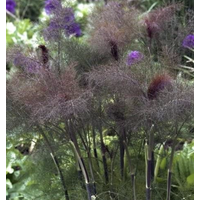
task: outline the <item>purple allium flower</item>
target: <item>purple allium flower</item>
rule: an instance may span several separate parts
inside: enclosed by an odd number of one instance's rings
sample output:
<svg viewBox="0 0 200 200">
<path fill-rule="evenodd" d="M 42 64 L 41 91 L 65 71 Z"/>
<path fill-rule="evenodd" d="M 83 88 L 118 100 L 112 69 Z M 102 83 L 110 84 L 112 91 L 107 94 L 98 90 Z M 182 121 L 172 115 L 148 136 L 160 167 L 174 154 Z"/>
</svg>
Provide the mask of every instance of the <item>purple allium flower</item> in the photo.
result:
<svg viewBox="0 0 200 200">
<path fill-rule="evenodd" d="M 76 36 L 77 37 L 81 36 L 81 32 L 80 25 L 78 23 L 74 23 L 66 27 L 65 32 L 67 36 L 72 35 Z"/>
<path fill-rule="evenodd" d="M 59 0 L 46 0 L 45 3 L 45 7 L 44 7 L 47 14 L 51 14 L 56 10 L 60 8 L 62 8 L 61 3 Z"/>
<path fill-rule="evenodd" d="M 184 40 L 183 41 L 182 46 L 186 48 L 194 48 L 194 36 L 195 35 L 191 34 L 187 36 L 186 36 Z"/>
<path fill-rule="evenodd" d="M 132 52 L 128 54 L 127 61 L 127 65 L 129 66 L 138 62 L 143 58 L 143 55 L 138 51 L 132 51 Z"/>
<path fill-rule="evenodd" d="M 14 14 L 15 12 L 16 2 L 13 0 L 6 0 L 6 10 L 7 10 L 12 13 Z"/>
</svg>

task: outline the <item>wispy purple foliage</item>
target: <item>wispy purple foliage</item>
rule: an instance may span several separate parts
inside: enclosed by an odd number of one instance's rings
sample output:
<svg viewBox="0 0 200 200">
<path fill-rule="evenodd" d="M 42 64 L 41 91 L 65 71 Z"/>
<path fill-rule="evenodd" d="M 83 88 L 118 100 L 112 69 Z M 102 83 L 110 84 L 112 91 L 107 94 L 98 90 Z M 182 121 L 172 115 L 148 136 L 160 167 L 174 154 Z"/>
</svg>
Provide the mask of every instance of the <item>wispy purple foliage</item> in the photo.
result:
<svg viewBox="0 0 200 200">
<path fill-rule="evenodd" d="M 41 67 L 40 63 L 38 62 L 34 59 L 30 58 L 26 56 L 21 53 L 17 53 L 14 58 L 13 63 L 16 66 L 22 68 L 25 72 L 30 73 L 37 73 L 37 72 Z"/>
<path fill-rule="evenodd" d="M 14 0 L 6 0 L 6 10 L 7 10 L 12 13 L 14 14 L 15 13 L 16 3 Z"/>
<path fill-rule="evenodd" d="M 137 51 L 132 51 L 132 52 L 128 54 L 127 61 L 127 65 L 129 66 L 134 64 L 142 60 L 143 56 L 141 52 Z"/>
<path fill-rule="evenodd" d="M 57 9 L 61 9 L 62 7 L 61 2 L 57 0 L 46 0 L 45 3 L 45 5 L 44 9 L 45 7 L 45 12 L 48 14 L 50 14 L 54 13 Z"/>
<path fill-rule="evenodd" d="M 163 31 L 165 30 L 165 28 L 166 24 L 172 20 L 174 15 L 175 15 L 176 11 L 180 9 L 181 8 L 181 4 L 177 3 L 178 4 L 172 4 L 163 8 L 160 8 L 153 10 L 147 14 L 145 18 L 144 19 L 144 23 L 146 27 L 147 35 L 151 40 L 154 36 L 155 37 Z"/>
<path fill-rule="evenodd" d="M 187 36 L 186 36 L 184 40 L 183 41 L 182 46 L 186 48 L 194 48 L 194 36 L 195 35 L 191 34 Z"/>
<path fill-rule="evenodd" d="M 45 28 L 43 34 L 44 32 L 44 39 L 47 40 L 55 40 L 59 39 L 59 29 L 55 27 L 53 22 L 51 23 L 50 24 L 46 29 Z"/>
</svg>

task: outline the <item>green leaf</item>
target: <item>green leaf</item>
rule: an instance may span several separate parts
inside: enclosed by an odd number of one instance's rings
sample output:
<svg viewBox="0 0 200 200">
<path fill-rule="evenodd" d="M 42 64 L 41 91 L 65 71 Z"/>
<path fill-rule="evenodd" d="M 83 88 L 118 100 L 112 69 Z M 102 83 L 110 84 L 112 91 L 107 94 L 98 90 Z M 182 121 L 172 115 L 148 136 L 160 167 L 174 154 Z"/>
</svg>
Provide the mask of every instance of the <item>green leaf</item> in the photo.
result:
<svg viewBox="0 0 200 200">
<path fill-rule="evenodd" d="M 6 28 L 6 43 L 10 45 L 14 43 L 13 39 L 12 38 L 12 34 L 9 34 L 9 32 Z"/>
<path fill-rule="evenodd" d="M 156 181 L 159 183 L 166 181 L 166 180 L 160 177 L 156 177 Z"/>
<path fill-rule="evenodd" d="M 166 157 L 164 157 L 161 162 L 160 166 L 161 167 L 159 168 L 164 170 L 166 167 L 167 161 Z"/>
<path fill-rule="evenodd" d="M 28 31 L 30 29 L 31 23 L 30 25 L 30 20 L 28 19 L 24 19 L 26 20 L 21 21 L 16 24 L 18 32 L 21 34 L 23 34 L 23 33 Z"/>
<path fill-rule="evenodd" d="M 8 179 L 6 179 L 6 190 L 10 188 L 12 188 L 12 184 L 10 180 Z"/>
<path fill-rule="evenodd" d="M 194 185 L 194 173 L 190 175 L 187 177 L 187 183 L 190 185 Z"/>
</svg>

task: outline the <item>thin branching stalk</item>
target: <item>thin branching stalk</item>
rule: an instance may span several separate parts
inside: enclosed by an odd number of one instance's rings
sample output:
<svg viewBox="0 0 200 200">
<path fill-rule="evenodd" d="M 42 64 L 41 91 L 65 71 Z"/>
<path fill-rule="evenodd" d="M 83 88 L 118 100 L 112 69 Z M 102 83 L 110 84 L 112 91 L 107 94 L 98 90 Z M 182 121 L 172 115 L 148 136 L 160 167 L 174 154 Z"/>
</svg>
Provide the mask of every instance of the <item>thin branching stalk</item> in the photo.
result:
<svg viewBox="0 0 200 200">
<path fill-rule="evenodd" d="M 100 137 L 101 149 L 103 164 L 104 170 L 105 182 L 108 183 L 109 182 L 108 173 L 107 162 L 105 154 L 106 150 L 105 152 L 105 145 L 103 141 L 103 135 L 101 125 L 99 130 L 100 134 Z"/>
<path fill-rule="evenodd" d="M 104 171 L 105 182 L 107 183 L 109 182 L 108 171 L 107 162 L 105 154 L 106 150 L 105 149 L 105 145 L 103 139 L 102 123 L 101 119 L 102 117 L 102 104 L 100 99 L 99 104 L 99 117 L 100 115 L 99 122 L 99 132 L 100 136 L 101 150 L 103 163 Z"/>
<path fill-rule="evenodd" d="M 7 10 L 6 9 L 6 13 L 16 20 L 17 21 L 19 21 L 19 19 L 12 13 Z"/>
<path fill-rule="evenodd" d="M 89 166 L 91 177 L 91 181 L 93 189 L 93 195 L 97 196 L 96 195 L 96 192 L 97 194 L 96 189 L 96 185 L 94 175 L 92 163 L 91 156 L 91 152 L 89 151 L 87 152 L 88 156 L 88 160 Z"/>
<path fill-rule="evenodd" d="M 177 138 L 179 134 L 180 134 L 183 127 L 187 120 L 188 120 L 189 116 L 187 116 L 185 120 L 182 123 L 178 129 L 178 123 L 176 120 L 175 125 L 175 136 L 174 136 L 172 145 L 170 158 L 168 170 L 167 183 L 167 195 L 166 199 L 169 200 L 170 200 L 171 187 L 172 175 L 172 170 L 173 160 L 175 152 L 176 142 L 177 144 Z"/>
<path fill-rule="evenodd" d="M 96 143 L 96 134 L 94 124 L 93 122 L 92 127 L 92 132 L 93 146 L 93 151 L 95 159 L 97 164 L 98 170 L 100 170 L 99 162 L 98 157 Z"/>
<path fill-rule="evenodd" d="M 126 154 L 128 161 L 129 165 L 130 173 L 132 184 L 133 196 L 133 200 L 136 200 L 136 196 L 135 181 L 135 175 L 136 175 L 134 170 L 133 165 L 131 162 L 131 160 L 128 148 L 125 140 L 123 141 L 126 152 Z"/>
<path fill-rule="evenodd" d="M 119 137 L 120 151 L 120 171 L 121 177 L 123 180 L 124 174 L 124 145 L 123 141 L 124 141 L 123 135 L 120 135 Z"/>
<path fill-rule="evenodd" d="M 167 181 L 167 198 L 165 199 L 170 200 L 171 186 L 172 171 L 172 167 L 173 161 L 175 150 L 176 142 L 176 138 L 173 142 L 172 148 L 171 150 L 170 161 L 168 170 Z"/>
<path fill-rule="evenodd" d="M 57 45 L 58 45 L 57 53 L 58 51 L 58 59 L 57 64 L 58 62 L 57 67 L 58 74 L 60 77 L 61 71 L 61 41 L 60 38 Z M 59 33 L 61 39 L 61 32 L 59 29 Z"/>
<path fill-rule="evenodd" d="M 63 188 L 65 196 L 65 199 L 68 200 L 69 200 L 69 197 L 67 188 L 65 183 L 64 178 L 62 171 L 60 167 L 60 165 L 56 156 L 54 152 L 53 148 L 50 143 L 47 137 L 41 128 L 39 128 L 40 132 L 44 139 L 50 151 L 50 154 L 52 158 L 57 169 L 60 176 L 61 181 Z"/>
<path fill-rule="evenodd" d="M 88 200 L 91 200 L 92 192 L 91 194 L 90 182 L 87 170 L 83 159 L 81 155 L 81 153 L 77 140 L 76 135 L 73 128 L 72 121 L 73 120 L 69 120 L 69 124 L 68 122 L 65 123 L 69 133 L 70 137 L 70 143 L 74 152 L 75 152 L 75 156 L 76 156 L 79 162 L 80 167 L 82 171 L 83 176 L 85 181 L 86 189 L 88 196 Z"/>
<path fill-rule="evenodd" d="M 91 178 L 91 182 L 93 187 L 93 194 L 96 195 L 96 187 L 95 180 L 94 176 L 92 162 L 91 157 L 90 144 L 89 147 L 86 145 L 86 143 L 83 138 L 80 132 L 79 131 L 78 129 L 77 131 L 81 139 L 81 141 L 87 153 L 88 159 L 88 163 L 90 171 Z"/>
<path fill-rule="evenodd" d="M 119 143 L 116 147 L 115 151 L 113 151 L 113 155 L 111 159 L 111 165 L 110 169 L 112 170 L 110 170 L 111 172 L 110 178 L 111 176 L 110 180 L 111 178 L 110 183 L 112 186 L 113 184 L 113 177 L 114 169 L 113 171 L 114 167 L 115 159 L 116 158 L 119 146 Z"/>
<path fill-rule="evenodd" d="M 153 124 L 152 126 L 149 132 L 150 132 L 149 135 L 148 147 L 147 152 L 147 166 L 146 181 L 146 200 L 150 200 L 151 198 L 151 188 L 152 172 L 152 155 L 154 144 L 154 134 L 152 130 L 152 129 L 154 126 Z"/>
<path fill-rule="evenodd" d="M 71 131 L 71 136 L 72 140 L 71 142 L 74 149 L 77 157 L 79 161 L 80 166 L 85 180 L 86 188 L 88 196 L 88 199 L 91 200 L 91 197 L 92 193 L 91 195 L 90 183 L 88 173 L 83 159 L 81 155 L 81 152 L 79 148 L 76 136 L 73 130 L 72 121 L 69 126 Z"/>
<path fill-rule="evenodd" d="M 70 143 L 74 152 L 75 152 L 75 154 L 79 162 L 80 166 L 81 169 L 85 180 L 86 189 L 88 196 L 88 200 L 92 200 L 91 197 L 92 195 L 90 187 L 89 179 L 87 171 L 84 163 L 82 157 L 80 157 L 80 155 L 74 142 L 72 141 L 70 141 Z"/>
<path fill-rule="evenodd" d="M 160 164 L 162 160 L 162 155 L 164 151 L 164 146 L 165 145 L 161 144 L 157 157 L 156 164 L 154 172 L 154 182 L 155 184 L 157 180 L 156 180 L 158 175 Z"/>
</svg>

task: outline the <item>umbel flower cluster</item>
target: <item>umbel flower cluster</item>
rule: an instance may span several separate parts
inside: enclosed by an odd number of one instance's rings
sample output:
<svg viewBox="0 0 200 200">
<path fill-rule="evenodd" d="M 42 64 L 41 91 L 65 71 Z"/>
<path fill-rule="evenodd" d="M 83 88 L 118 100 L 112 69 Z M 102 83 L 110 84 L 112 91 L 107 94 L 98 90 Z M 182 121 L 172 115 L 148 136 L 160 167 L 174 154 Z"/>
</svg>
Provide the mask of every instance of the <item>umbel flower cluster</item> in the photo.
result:
<svg viewBox="0 0 200 200">
<path fill-rule="evenodd" d="M 181 67 L 184 63 L 184 52 L 193 47 L 194 39 L 191 20 L 187 22 L 187 17 L 183 25 L 178 19 L 181 8 L 181 4 L 172 4 L 163 8 L 157 8 L 144 15 L 139 9 L 125 3 L 110 2 L 96 8 L 88 20 L 88 24 L 86 28 L 87 36 L 82 38 L 81 43 L 77 37 L 82 36 L 80 25 L 76 22 L 73 10 L 68 7 L 63 7 L 62 1 L 54 0 L 46 0 L 45 9 L 50 19 L 43 31 L 44 43 L 38 42 L 38 46 L 35 50 L 28 47 L 21 48 L 17 46 L 8 50 L 7 55 L 8 62 L 12 63 L 15 70 L 8 72 L 7 89 L 7 107 L 8 135 L 15 133 L 21 134 L 25 132 L 31 137 L 33 133 L 41 135 L 40 140 L 45 143 L 44 148 L 51 154 L 63 191 L 59 186 L 60 200 L 64 196 L 66 200 L 77 199 L 74 193 L 74 187 L 68 188 L 70 178 L 68 168 L 63 164 L 68 158 L 67 152 L 74 156 L 73 171 L 75 164 L 80 180 L 83 196 L 79 199 L 97 199 L 104 195 L 101 199 L 111 199 L 111 194 L 116 194 L 116 189 L 112 187 L 114 182 L 121 184 L 124 180 L 128 180 L 127 189 L 119 192 L 131 199 L 135 200 L 137 196 L 137 188 L 141 188 L 141 181 L 138 182 L 136 170 L 139 157 L 143 156 L 144 164 L 139 168 L 141 176 L 146 182 L 146 193 L 139 194 L 142 199 L 150 200 L 154 192 L 153 187 L 157 187 L 157 180 L 153 173 L 155 168 L 154 151 L 157 147 L 163 144 L 169 139 L 173 140 L 171 155 L 168 162 L 172 164 L 175 145 L 179 136 L 187 131 L 193 119 L 193 87 L 192 83 Z M 170 200 L 172 177 L 172 167 L 169 163 L 168 169 L 168 179 L 162 183 L 162 193 L 166 191 L 167 200 Z M 176 52 L 177 59 L 171 59 L 171 53 Z M 144 146 L 145 155 L 137 152 Z M 185 139 L 191 138 L 191 134 L 184 134 Z M 106 137 L 109 137 L 110 145 L 107 145 Z M 55 177 L 54 171 L 50 179 Z M 180 199 L 184 198 L 180 192 Z M 83 181 L 85 185 L 85 191 L 83 187 Z"/>
</svg>

